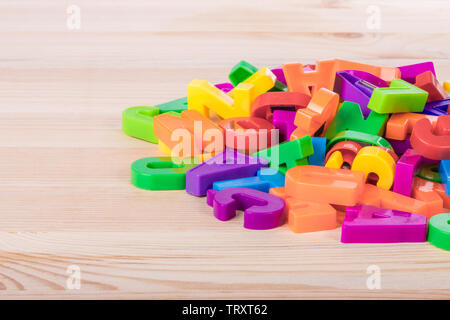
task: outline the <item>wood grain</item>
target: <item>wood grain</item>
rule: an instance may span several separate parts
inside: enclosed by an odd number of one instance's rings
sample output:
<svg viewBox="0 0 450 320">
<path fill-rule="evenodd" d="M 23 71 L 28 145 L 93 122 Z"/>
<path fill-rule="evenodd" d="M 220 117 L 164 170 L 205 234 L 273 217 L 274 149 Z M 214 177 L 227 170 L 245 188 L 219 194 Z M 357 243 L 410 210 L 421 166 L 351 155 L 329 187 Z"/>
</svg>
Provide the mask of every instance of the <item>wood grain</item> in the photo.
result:
<svg viewBox="0 0 450 320">
<path fill-rule="evenodd" d="M 121 131 L 121 111 L 132 105 L 154 105 L 185 95 L 186 84 L 194 78 L 223 83 L 230 68 L 242 58 L 258 65 L 278 66 L 282 63 L 300 61 L 307 63 L 324 58 L 336 57 L 389 66 L 434 60 L 440 81 L 450 79 L 449 26 L 450 6 L 444 1 L 277 1 L 273 0 L 243 1 L 172 0 L 160 1 L 55 1 L 7 0 L 0 2 L 0 69 L 0 205 L 2 220 L 0 227 L 0 299 L 54 298 L 58 299 L 139 298 L 257 298 L 352 298 L 429 298 L 448 299 L 450 295 L 450 254 L 427 243 L 403 244 L 345 245 L 339 242 L 340 230 L 295 235 L 285 226 L 269 231 L 244 230 L 242 215 L 227 223 L 217 221 L 203 199 L 195 198 L 181 191 L 151 192 L 137 189 L 129 183 L 129 165 L 136 159 L 159 154 L 155 145 L 127 137 Z M 66 26 L 68 4 L 77 4 L 81 9 L 81 31 L 70 31 Z M 366 286 L 368 265 L 378 265 L 381 270 L 381 290 L 369 290 Z M 79 290 L 66 289 L 67 269 L 70 265 L 80 266 L 82 282 Z M 380 29 L 370 30 L 366 27 L 368 5 L 378 5 L 381 15 Z"/>
</svg>

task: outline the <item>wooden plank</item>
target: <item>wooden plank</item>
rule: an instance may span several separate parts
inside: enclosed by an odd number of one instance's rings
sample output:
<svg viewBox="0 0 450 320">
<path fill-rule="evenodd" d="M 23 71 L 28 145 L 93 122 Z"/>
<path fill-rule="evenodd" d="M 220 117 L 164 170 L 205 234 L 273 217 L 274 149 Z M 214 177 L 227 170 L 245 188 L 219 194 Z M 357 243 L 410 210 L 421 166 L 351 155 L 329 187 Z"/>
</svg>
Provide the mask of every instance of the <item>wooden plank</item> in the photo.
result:
<svg viewBox="0 0 450 320">
<path fill-rule="evenodd" d="M 282 63 L 298 61 L 311 64 L 317 59 L 336 57 L 389 66 L 434 60 L 440 81 L 450 80 L 449 27 L 449 7 L 445 1 L 284 1 L 267 0 L 249 1 L 170 0 L 162 2 L 138 0 L 122 2 L 80 0 L 75 2 L 82 10 L 82 27 L 79 32 L 66 29 L 67 4 L 54 1 L 9 0 L 0 3 L 0 36 L 2 40 L 0 55 L 0 206 L 2 217 L 0 228 L 0 299 L 64 298 L 236 298 L 313 298 L 448 298 L 450 291 L 450 255 L 428 243 L 406 244 L 340 244 L 340 230 L 294 235 L 286 226 L 266 231 L 244 230 L 242 215 L 226 223 L 217 221 L 203 198 L 197 198 L 180 191 L 151 192 L 137 189 L 129 183 L 129 166 L 135 159 L 159 154 L 156 145 L 128 137 L 121 132 L 121 112 L 129 106 L 158 104 L 185 95 L 187 83 L 194 78 L 218 82 L 226 81 L 228 71 L 239 60 L 246 59 L 257 65 L 277 66 Z M 366 285 L 370 265 L 378 265 L 381 271 L 381 290 L 369 290 Z M 81 289 L 67 289 L 67 268 L 74 265 L 81 269 Z M 379 6 L 381 13 L 380 29 L 373 30 L 367 27 L 369 5 Z"/>
</svg>

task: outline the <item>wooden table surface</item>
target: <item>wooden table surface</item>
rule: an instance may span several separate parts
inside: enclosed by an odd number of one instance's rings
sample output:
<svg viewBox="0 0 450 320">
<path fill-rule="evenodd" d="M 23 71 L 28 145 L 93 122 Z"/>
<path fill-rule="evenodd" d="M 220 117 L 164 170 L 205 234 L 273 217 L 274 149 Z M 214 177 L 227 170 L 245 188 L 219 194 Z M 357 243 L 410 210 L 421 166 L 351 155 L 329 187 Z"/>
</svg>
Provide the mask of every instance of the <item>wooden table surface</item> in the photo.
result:
<svg viewBox="0 0 450 320">
<path fill-rule="evenodd" d="M 0 298 L 221 298 L 225 299 L 258 298 L 450 298 L 450 254 L 427 243 L 407 244 L 340 244 L 340 230 L 295 235 L 286 226 L 266 231 L 244 230 L 242 215 L 226 223 L 217 221 L 203 198 L 196 198 L 183 191 L 155 192 L 136 189 L 129 181 L 131 162 L 142 157 L 160 155 L 156 145 L 128 137 L 121 132 L 121 111 L 130 106 L 159 104 L 185 95 L 186 85 L 195 78 L 224 83 L 231 67 L 243 58 L 258 66 L 275 66 L 289 62 L 314 63 L 315 59 L 340 58 L 389 66 L 434 60 L 440 80 L 450 80 L 450 7 L 446 1 L 363 1 L 195 0 L 60 1 L 5 0 L 0 3 L 0 120 L 0 212 Z M 81 9 L 80 30 L 67 27 L 68 8 L 72 3 Z M 373 265 L 380 269 L 381 289 L 369 289 L 367 268 Z M 67 271 L 80 269 L 81 288 L 70 286 L 73 276 Z"/>
</svg>

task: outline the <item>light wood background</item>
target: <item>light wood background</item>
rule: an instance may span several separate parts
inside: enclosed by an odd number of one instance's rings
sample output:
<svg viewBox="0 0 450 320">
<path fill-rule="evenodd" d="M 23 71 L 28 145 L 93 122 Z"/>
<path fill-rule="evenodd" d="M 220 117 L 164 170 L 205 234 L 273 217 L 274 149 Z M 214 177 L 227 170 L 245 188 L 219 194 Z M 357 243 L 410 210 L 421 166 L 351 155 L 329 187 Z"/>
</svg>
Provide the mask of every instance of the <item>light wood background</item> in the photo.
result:
<svg viewBox="0 0 450 320">
<path fill-rule="evenodd" d="M 435 61 L 439 80 L 450 80 L 450 7 L 447 1 L 369 1 L 189 0 L 122 0 L 72 0 L 3 0 L 0 4 L 0 215 L 0 298 L 256 298 L 450 298 L 450 254 L 427 243 L 409 244 L 340 244 L 340 230 L 295 235 L 285 226 L 269 231 L 244 230 L 242 215 L 226 223 L 217 221 L 203 198 L 192 197 L 183 191 L 157 192 L 140 190 L 129 184 L 130 164 L 136 159 L 159 154 L 155 145 L 128 137 L 121 132 L 121 112 L 129 106 L 154 105 L 184 96 L 187 83 L 195 77 L 216 83 L 226 81 L 229 69 L 242 58 L 258 66 L 276 66 L 288 62 L 314 63 L 316 59 L 336 57 L 389 66 L 395 66 L 430 60 Z M 71 3 L 81 7 L 81 30 L 68 30 L 66 9 Z M 81 268 L 81 289 L 66 289 L 67 269 L 71 264 Z M 381 290 L 369 290 L 366 284 L 370 264 L 381 268 Z M 366 24 L 371 15 L 369 5 L 380 8 L 380 29 L 369 29 Z"/>
</svg>

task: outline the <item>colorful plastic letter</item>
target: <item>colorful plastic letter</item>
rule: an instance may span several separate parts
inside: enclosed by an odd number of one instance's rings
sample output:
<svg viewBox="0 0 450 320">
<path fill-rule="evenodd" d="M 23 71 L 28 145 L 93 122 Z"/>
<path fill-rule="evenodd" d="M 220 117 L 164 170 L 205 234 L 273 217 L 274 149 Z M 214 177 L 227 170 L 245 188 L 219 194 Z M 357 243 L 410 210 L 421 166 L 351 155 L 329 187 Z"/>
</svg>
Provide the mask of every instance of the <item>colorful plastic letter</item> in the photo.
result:
<svg viewBox="0 0 450 320">
<path fill-rule="evenodd" d="M 249 78 L 252 75 L 258 71 L 258 68 L 243 60 L 233 67 L 228 76 L 229 79 L 231 83 L 235 86 Z"/>
<path fill-rule="evenodd" d="M 347 70 L 358 70 L 370 73 L 386 81 L 389 81 L 400 76 L 400 72 L 397 68 L 381 67 L 337 59 L 329 60 L 317 61 L 315 68 L 311 71 L 306 71 L 301 63 L 286 64 L 282 66 L 288 87 L 290 92 L 299 92 L 309 94 L 311 94 L 309 87 L 312 87 L 312 94 L 323 87 L 331 91 L 334 86 L 336 72 Z"/>
<path fill-rule="evenodd" d="M 261 180 L 258 176 L 245 178 L 221 181 L 217 181 L 213 183 L 213 189 L 218 191 L 231 188 L 240 187 L 247 188 L 264 192 L 268 193 L 271 188 L 271 186 L 269 182 Z"/>
<path fill-rule="evenodd" d="M 188 109 L 188 104 L 187 97 L 183 97 L 183 98 L 176 99 L 168 102 L 156 105 L 155 107 L 159 109 L 160 114 L 172 111 L 180 113 L 181 112 Z M 213 85 L 225 93 L 226 93 L 230 91 L 234 88 L 232 84 L 230 83 L 222 83 L 218 84 Z"/>
<path fill-rule="evenodd" d="M 440 163 L 439 170 L 440 177 L 443 185 L 444 184 L 446 186 L 446 190 L 445 192 L 447 196 L 450 196 L 450 159 L 446 160 L 442 160 Z"/>
<path fill-rule="evenodd" d="M 204 117 L 209 117 L 209 110 L 210 108 L 218 114 L 221 118 L 244 116 L 249 116 L 250 112 L 250 108 L 249 104 L 254 94 L 254 86 L 242 84 L 235 88 L 234 90 L 241 94 L 241 101 L 236 101 L 231 97 L 205 80 L 192 80 L 188 85 L 188 110 L 195 110 L 201 113 Z"/>
<path fill-rule="evenodd" d="M 443 212 L 443 200 L 440 196 L 434 189 L 434 182 L 424 180 L 417 177 L 414 180 L 412 194 L 413 198 L 427 203 L 428 208 L 430 215 L 438 214 Z"/>
<path fill-rule="evenodd" d="M 221 118 L 242 117 L 246 117 L 250 115 L 250 109 L 252 104 L 256 97 L 269 90 L 274 86 L 276 78 L 274 74 L 267 68 L 262 68 L 226 94 L 205 80 L 193 80 L 188 86 L 188 109 L 196 110 L 208 118 L 210 109 L 217 113 Z"/>
<path fill-rule="evenodd" d="M 159 113 L 164 113 L 169 112 L 171 111 L 180 113 L 181 112 L 185 110 L 187 110 L 188 105 L 187 101 L 187 97 L 183 97 L 183 98 L 176 99 L 168 102 L 156 105 L 155 107 L 159 109 Z"/>
<path fill-rule="evenodd" d="M 186 110 L 181 112 L 180 116 L 168 113 L 160 115 L 154 117 L 154 129 L 155 135 L 163 145 L 173 152 L 180 158 L 197 156 L 206 153 L 210 153 L 215 154 L 223 150 L 224 143 L 223 135 L 223 131 L 220 127 L 210 120 L 194 110 Z M 176 147 L 181 150 L 175 150 Z"/>
<path fill-rule="evenodd" d="M 335 60 L 325 60 L 323 61 L 317 61 L 315 70 L 305 72 L 303 65 L 299 63 L 286 64 L 282 65 L 283 70 L 290 93 L 291 92 L 298 92 L 313 96 L 317 90 L 324 88 L 331 90 L 333 89 L 335 76 Z M 310 91 L 309 87 L 312 87 L 312 92 Z"/>
<path fill-rule="evenodd" d="M 427 158 L 437 160 L 450 159 L 450 115 L 438 117 L 434 130 L 431 122 L 425 118 L 418 121 L 414 127 L 410 138 L 411 144 L 415 151 Z"/>
<path fill-rule="evenodd" d="M 372 110 L 383 114 L 388 113 L 411 112 L 422 112 L 428 97 L 428 92 L 425 91 L 401 79 L 394 79 L 390 84 L 389 88 L 375 88 L 367 107 Z"/>
<path fill-rule="evenodd" d="M 444 90 L 449 94 L 450 94 L 450 81 L 444 81 L 443 86 Z"/>
<path fill-rule="evenodd" d="M 268 182 L 270 186 L 270 188 L 284 187 L 285 183 L 285 177 L 276 170 L 269 168 L 263 168 L 257 172 L 257 177 L 258 177 L 263 181 Z"/>
<path fill-rule="evenodd" d="M 339 95 L 325 88 L 320 88 L 313 96 L 307 108 L 297 110 L 297 112 L 294 122 L 297 127 L 291 135 L 291 140 L 299 138 L 306 135 L 313 135 L 320 134 L 319 129 L 325 132 L 335 116 L 339 102 Z"/>
<path fill-rule="evenodd" d="M 416 76 L 426 71 L 430 71 L 436 76 L 435 70 L 433 62 L 423 62 L 425 63 L 420 63 L 409 65 L 398 67 L 401 73 L 401 79 L 402 79 L 410 83 L 414 84 L 416 79 Z"/>
<path fill-rule="evenodd" d="M 419 177 L 426 180 L 435 182 L 440 184 L 442 182 L 439 173 L 439 164 L 435 163 L 430 163 L 432 164 L 424 164 L 421 168 L 418 173 L 418 177 Z"/>
<path fill-rule="evenodd" d="M 262 94 L 255 99 L 252 105 L 251 112 L 251 117 L 258 117 L 263 118 L 269 121 L 272 121 L 273 113 L 274 110 L 297 111 L 299 109 L 306 108 L 310 101 L 311 97 L 305 94 L 296 92 L 268 92 Z"/>
<path fill-rule="evenodd" d="M 377 174 L 378 178 L 377 186 L 384 189 L 389 190 L 393 183 L 396 163 L 390 154 L 386 151 L 380 148 L 372 146 L 368 146 L 361 149 L 356 156 L 353 162 L 351 169 L 355 171 L 360 171 L 364 173 L 368 178 L 369 173 L 373 173 Z"/>
<path fill-rule="evenodd" d="M 157 143 L 158 141 L 157 137 L 154 134 L 153 121 L 153 117 L 159 114 L 159 109 L 155 107 L 138 106 L 129 108 L 123 111 L 122 116 L 122 129 L 124 133 L 130 136 L 144 140 L 153 143 Z"/>
<path fill-rule="evenodd" d="M 413 198 L 427 203 L 428 209 L 429 214 L 427 214 L 428 217 L 443 212 L 443 208 L 450 209 L 450 196 L 445 195 L 444 185 L 416 177 L 414 179 L 412 193 Z"/>
<path fill-rule="evenodd" d="M 392 147 L 388 141 L 382 137 L 375 135 L 359 132 L 351 130 L 347 130 L 337 134 L 335 137 L 328 142 L 327 147 L 329 149 L 334 145 L 342 141 L 347 141 L 351 140 L 359 142 L 387 148 L 392 149 Z"/>
<path fill-rule="evenodd" d="M 442 213 L 432 217 L 429 222 L 428 238 L 428 242 L 439 248 L 446 250 L 450 250 L 450 213 Z"/>
<path fill-rule="evenodd" d="M 222 181 L 228 179 L 234 179 L 255 176 L 258 170 L 267 166 L 268 162 L 267 160 L 242 154 L 234 150 L 226 149 L 226 150 L 202 163 L 186 172 L 186 190 L 187 192 L 196 196 L 205 196 L 208 189 L 211 189 L 215 181 Z"/>
<path fill-rule="evenodd" d="M 335 68 L 334 72 L 342 71 L 346 70 L 359 71 L 363 71 L 371 74 L 387 82 L 389 82 L 395 79 L 400 77 L 400 70 L 395 67 L 383 67 L 365 64 L 346 60 L 335 59 Z"/>
<path fill-rule="evenodd" d="M 447 98 L 447 93 L 442 86 L 438 81 L 431 71 L 426 71 L 418 75 L 417 74 L 415 85 L 416 86 L 429 93 L 428 97 L 427 102 L 430 102 L 440 100 Z"/>
<path fill-rule="evenodd" d="M 295 111 L 279 110 L 274 110 L 273 113 L 272 123 L 278 130 L 279 128 L 279 133 L 280 141 L 289 141 L 292 133 L 297 127 L 294 123 L 296 113 Z"/>
<path fill-rule="evenodd" d="M 242 82 L 246 80 L 251 76 L 258 71 L 258 68 L 243 60 L 236 64 L 232 69 L 229 75 L 230 82 L 235 86 Z M 276 91 L 287 91 L 287 87 L 284 83 L 277 80 L 274 86 L 271 90 Z"/>
<path fill-rule="evenodd" d="M 385 137 L 390 139 L 399 140 L 403 140 L 407 138 L 411 133 L 414 127 L 419 120 L 425 118 L 430 120 L 434 128 L 438 117 L 434 116 L 421 114 L 417 113 L 396 113 L 391 116 L 387 123 L 386 128 Z"/>
<path fill-rule="evenodd" d="M 237 150 L 244 153 L 253 153 L 259 150 L 269 148 L 272 142 L 272 137 L 275 133 L 275 127 L 268 121 L 262 118 L 250 117 L 240 117 L 236 118 L 232 118 L 221 120 L 218 125 L 224 130 L 226 139 L 225 138 L 226 147 Z M 277 136 L 273 136 L 275 141 Z"/>
<path fill-rule="evenodd" d="M 423 214 L 429 217 L 433 214 L 430 210 L 427 203 L 410 197 L 405 196 L 401 194 L 384 189 L 371 184 L 366 184 L 361 198 L 359 199 L 359 203 L 363 204 L 376 206 L 388 209 L 404 211 Z"/>
<path fill-rule="evenodd" d="M 375 207 L 375 206 L 360 205 L 346 208 L 346 216 L 342 225 L 341 243 L 386 243 L 409 242 L 425 242 L 427 233 L 427 219 L 424 215 Z"/>
<path fill-rule="evenodd" d="M 422 113 L 424 114 L 437 116 L 446 115 L 450 113 L 450 98 L 429 102 L 427 102 Z"/>
<path fill-rule="evenodd" d="M 227 93 L 235 88 L 234 87 L 231 83 L 221 83 L 219 84 L 215 84 L 216 87 L 225 93 Z M 187 97 L 186 99 L 186 107 L 187 105 Z"/>
<path fill-rule="evenodd" d="M 380 136 L 383 135 L 385 126 L 388 118 L 388 114 L 379 114 L 372 110 L 366 119 L 365 119 L 358 104 L 350 101 L 344 101 L 336 115 L 323 136 L 329 139 L 331 139 L 340 132 L 347 130 L 351 130 Z"/>
<path fill-rule="evenodd" d="M 342 164 L 346 163 L 350 168 L 353 163 L 353 161 L 357 154 L 360 150 L 362 148 L 361 145 L 356 142 L 352 141 L 343 141 L 336 143 L 328 152 L 325 159 L 327 163 L 329 159 L 337 150 L 341 155 L 343 162 L 339 168 L 341 168 Z M 334 157 L 338 157 L 338 159 L 335 158 L 333 162 L 334 162 L 339 159 L 339 155 Z"/>
<path fill-rule="evenodd" d="M 276 67 L 278 68 L 272 68 L 271 70 L 276 76 L 278 81 L 279 81 L 286 85 L 286 82 L 285 77 L 283 71 L 281 67 Z"/>
<path fill-rule="evenodd" d="M 314 153 L 313 148 L 312 141 L 310 136 L 304 136 L 304 137 L 291 141 L 285 142 L 264 150 L 258 152 L 252 155 L 259 157 L 267 159 L 270 163 L 270 167 L 278 171 L 283 174 L 289 169 L 299 165 L 303 165 L 308 163 L 306 158 Z"/>
<path fill-rule="evenodd" d="M 326 138 L 318 137 L 312 137 L 313 151 L 314 153 L 310 156 L 308 158 L 308 162 L 310 165 L 323 166 L 324 166 L 325 157 L 326 149 Z"/>
<path fill-rule="evenodd" d="M 337 216 L 336 209 L 331 205 L 324 203 L 318 203 L 300 200 L 296 198 L 287 195 L 284 187 L 280 187 L 276 188 L 271 188 L 269 192 L 274 195 L 283 199 L 286 203 L 285 214 L 289 227 L 293 232 L 298 233 L 312 232 L 333 229 L 337 227 Z"/>
<path fill-rule="evenodd" d="M 325 167 L 329 168 L 333 168 L 338 169 L 342 168 L 344 161 L 342 154 L 340 151 L 334 151 L 330 156 L 327 161 Z"/>
<path fill-rule="evenodd" d="M 245 84 L 249 84 L 253 86 L 255 95 L 252 101 L 258 96 L 264 93 L 273 88 L 276 82 L 276 77 L 271 70 L 266 67 L 263 67 L 249 77 L 245 80 L 240 83 Z M 234 90 L 229 92 L 230 96 L 234 97 Z"/>
<path fill-rule="evenodd" d="M 399 140 L 387 139 L 387 140 L 391 145 L 395 153 L 400 155 L 404 153 L 407 150 L 412 148 L 411 146 L 409 137 L 404 140 Z"/>
<path fill-rule="evenodd" d="M 404 195 L 410 197 L 413 183 L 414 176 L 418 173 L 419 167 L 422 163 L 422 157 L 418 154 L 412 149 L 408 149 L 402 156 L 396 164 L 393 191 Z"/>
<path fill-rule="evenodd" d="M 264 192 L 247 188 L 230 188 L 219 191 L 213 190 L 208 190 L 209 204 L 212 200 L 214 211 L 214 216 L 221 221 L 226 221 L 231 219 L 236 216 L 236 210 L 244 210 L 244 227 L 248 229 L 262 230 L 276 228 L 281 224 L 283 212 L 285 207 L 285 202 L 278 197 Z"/>
<path fill-rule="evenodd" d="M 336 210 L 331 205 L 323 203 L 316 203 L 307 201 L 303 201 L 292 197 L 287 197 L 286 204 L 288 207 L 288 223 L 289 227 L 293 232 L 298 233 L 312 232 L 335 229 L 337 226 L 337 215 Z"/>
<path fill-rule="evenodd" d="M 181 190 L 186 188 L 186 172 L 195 166 L 195 164 L 184 163 L 180 164 L 176 164 L 172 162 L 171 157 L 147 157 L 134 161 L 131 166 L 131 183 L 138 188 L 149 190 Z"/>
<path fill-rule="evenodd" d="M 388 87 L 388 84 L 383 80 L 367 72 L 354 70 L 337 72 L 333 91 L 339 94 L 341 100 L 353 102 L 359 104 L 362 113 L 364 117 L 367 117 L 371 111 L 367 106 L 374 89 L 378 87 Z"/>
<path fill-rule="evenodd" d="M 266 168 L 258 171 L 257 176 L 221 181 L 217 181 L 213 183 L 213 189 L 218 191 L 229 188 L 238 187 L 243 187 L 258 190 L 264 192 L 268 192 L 272 188 L 283 187 L 285 183 L 285 178 L 282 174 L 275 170 L 270 168 Z"/>
<path fill-rule="evenodd" d="M 292 168 L 286 172 L 285 190 L 288 195 L 302 200 L 314 202 L 342 205 L 355 205 L 363 192 L 364 180 L 364 173 L 357 171 L 353 171 L 342 169 L 337 169 L 315 166 L 306 165 Z"/>
</svg>

